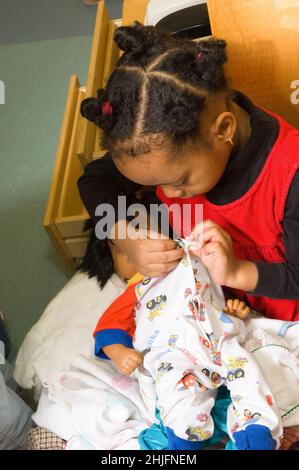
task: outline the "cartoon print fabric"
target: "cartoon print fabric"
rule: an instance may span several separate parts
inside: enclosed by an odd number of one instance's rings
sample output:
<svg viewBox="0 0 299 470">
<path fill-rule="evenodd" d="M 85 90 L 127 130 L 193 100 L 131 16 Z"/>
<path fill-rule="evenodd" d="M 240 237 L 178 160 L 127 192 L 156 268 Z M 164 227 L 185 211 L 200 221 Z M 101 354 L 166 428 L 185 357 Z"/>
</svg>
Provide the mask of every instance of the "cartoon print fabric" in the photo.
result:
<svg viewBox="0 0 299 470">
<path fill-rule="evenodd" d="M 141 392 L 145 395 L 149 395 L 149 386 L 156 393 L 157 405 L 163 422 L 173 439 L 201 443 L 213 435 L 213 423 L 210 413 L 215 401 L 216 389 L 221 385 L 225 384 L 231 392 L 232 404 L 228 411 L 228 431 L 238 448 L 274 449 L 279 447 L 282 429 L 278 411 L 269 388 L 258 365 L 252 356 L 239 344 L 244 342 L 246 333 L 243 321 L 226 315 L 223 311 L 225 300 L 221 288 L 212 281 L 206 269 L 200 261 L 191 257 L 186 249 L 186 255 L 176 268 L 164 278 L 145 279 L 135 287 L 137 299 L 134 313 L 136 329 L 133 338 L 134 349 L 144 352 L 144 364 L 139 376 L 147 376 L 147 381 L 140 380 Z M 145 383 L 147 390 L 141 390 Z"/>
</svg>

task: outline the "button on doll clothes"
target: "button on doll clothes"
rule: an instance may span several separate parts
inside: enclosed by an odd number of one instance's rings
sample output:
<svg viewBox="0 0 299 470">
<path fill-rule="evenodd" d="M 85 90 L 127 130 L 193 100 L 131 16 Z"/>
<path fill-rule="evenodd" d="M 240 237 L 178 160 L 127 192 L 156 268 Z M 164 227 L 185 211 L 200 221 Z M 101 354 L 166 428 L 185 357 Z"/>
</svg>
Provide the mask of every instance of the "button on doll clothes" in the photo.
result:
<svg viewBox="0 0 299 470">
<path fill-rule="evenodd" d="M 227 316 L 223 311 L 225 300 L 221 288 L 212 281 L 206 269 L 200 261 L 190 257 L 188 251 L 177 268 L 162 279 L 146 279 L 135 286 L 136 299 L 133 316 L 136 327 L 132 342 L 134 349 L 144 352 L 144 363 L 139 373 L 152 378 L 152 385 L 155 391 L 160 416 L 168 432 L 169 449 L 199 449 L 213 433 L 213 422 L 210 412 L 214 405 L 218 386 L 225 384 L 231 392 L 232 403 L 228 411 L 228 429 L 230 436 L 240 448 L 273 449 L 278 448 L 282 431 L 279 413 L 269 388 L 258 365 L 250 354 L 239 345 L 245 340 L 245 327 L 243 321 Z M 113 323 L 113 311 L 119 319 L 119 311 L 116 304 L 106 317 L 101 319 L 96 330 L 96 341 L 98 350 L 106 345 L 121 342 L 119 332 Z M 258 426 L 260 432 L 250 432 L 250 426 Z M 132 333 L 132 324 L 128 325 L 126 331 Z M 143 385 L 146 381 L 140 380 L 141 393 Z M 110 316 L 111 328 L 107 329 Z M 130 345 L 126 339 L 123 344 Z"/>
</svg>

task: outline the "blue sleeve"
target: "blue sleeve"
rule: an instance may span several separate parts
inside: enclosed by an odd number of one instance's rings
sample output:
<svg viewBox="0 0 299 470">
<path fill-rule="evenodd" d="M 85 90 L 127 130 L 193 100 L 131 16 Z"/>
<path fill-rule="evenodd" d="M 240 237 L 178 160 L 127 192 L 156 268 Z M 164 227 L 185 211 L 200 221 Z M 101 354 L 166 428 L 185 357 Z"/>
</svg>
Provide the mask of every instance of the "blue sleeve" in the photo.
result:
<svg viewBox="0 0 299 470">
<path fill-rule="evenodd" d="M 95 338 L 95 355 L 103 359 L 109 359 L 103 351 L 102 348 L 113 344 L 121 344 L 125 346 L 133 349 L 132 338 L 126 331 L 118 329 L 106 329 L 100 331 L 96 333 Z"/>
</svg>

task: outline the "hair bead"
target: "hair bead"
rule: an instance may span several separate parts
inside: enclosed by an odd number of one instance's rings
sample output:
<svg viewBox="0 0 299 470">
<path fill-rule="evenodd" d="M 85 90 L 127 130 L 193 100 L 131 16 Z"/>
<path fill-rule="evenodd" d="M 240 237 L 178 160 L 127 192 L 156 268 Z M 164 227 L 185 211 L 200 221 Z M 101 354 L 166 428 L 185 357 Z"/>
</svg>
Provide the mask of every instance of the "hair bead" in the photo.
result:
<svg viewBox="0 0 299 470">
<path fill-rule="evenodd" d="M 111 104 L 107 101 L 102 103 L 102 111 L 103 115 L 112 115 L 112 108 Z"/>
</svg>

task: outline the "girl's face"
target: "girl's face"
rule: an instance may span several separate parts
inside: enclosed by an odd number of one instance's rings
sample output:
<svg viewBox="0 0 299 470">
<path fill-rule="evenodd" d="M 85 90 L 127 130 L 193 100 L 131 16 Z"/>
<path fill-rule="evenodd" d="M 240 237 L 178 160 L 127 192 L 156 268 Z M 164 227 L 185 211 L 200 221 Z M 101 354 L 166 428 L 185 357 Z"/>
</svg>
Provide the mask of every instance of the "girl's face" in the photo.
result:
<svg viewBox="0 0 299 470">
<path fill-rule="evenodd" d="M 153 150 L 149 154 L 133 158 L 125 157 L 115 160 L 115 165 L 124 176 L 137 183 L 147 186 L 161 186 L 166 196 L 170 198 L 176 197 L 184 198 L 206 193 L 214 188 L 223 175 L 233 149 L 229 140 L 234 138 L 234 146 L 238 146 L 247 135 L 250 130 L 248 123 L 249 116 L 230 100 L 229 105 L 225 95 L 215 95 L 207 100 L 205 109 L 201 116 L 200 129 L 206 143 L 190 146 L 182 149 L 180 153 L 176 152 L 175 159 L 170 151 L 160 150 Z"/>
<path fill-rule="evenodd" d="M 115 161 L 115 164 L 121 173 L 131 180 L 142 185 L 149 186 L 161 186 L 166 196 L 170 198 L 176 197 L 180 198 L 184 198 L 209 192 L 218 182 L 221 178 L 227 165 L 232 150 L 231 145 L 225 142 L 217 141 L 212 143 L 211 149 L 202 147 L 184 151 L 174 159 L 169 155 L 161 151 L 154 151 L 147 155 L 135 158 L 122 158 Z"/>
</svg>

